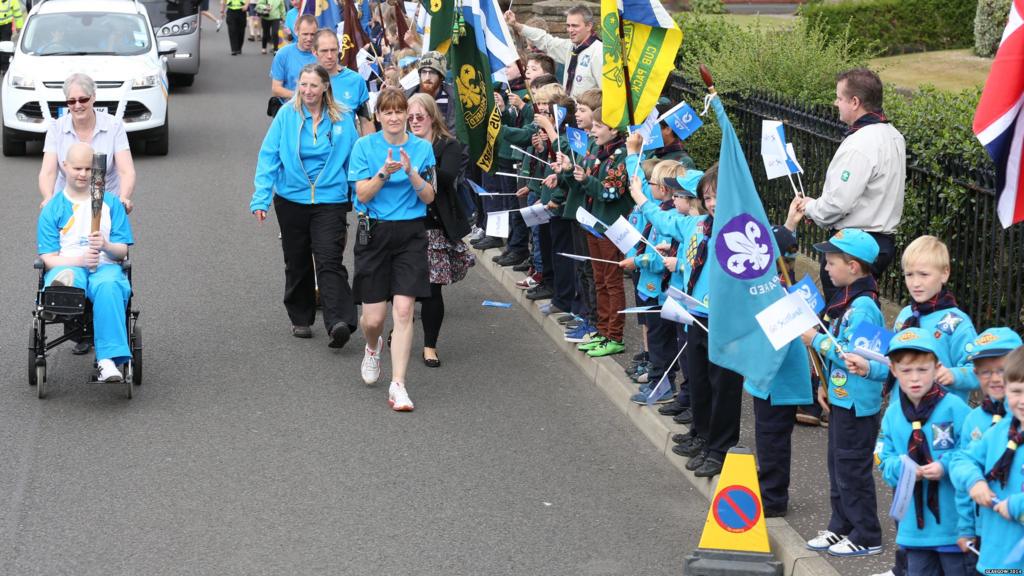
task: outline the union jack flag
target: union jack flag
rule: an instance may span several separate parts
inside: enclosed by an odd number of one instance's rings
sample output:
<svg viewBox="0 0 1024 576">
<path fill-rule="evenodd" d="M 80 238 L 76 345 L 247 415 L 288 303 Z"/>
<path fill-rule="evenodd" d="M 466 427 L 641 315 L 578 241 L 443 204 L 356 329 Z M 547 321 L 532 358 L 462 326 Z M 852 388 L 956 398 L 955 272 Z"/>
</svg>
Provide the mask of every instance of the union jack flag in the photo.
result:
<svg viewBox="0 0 1024 576">
<path fill-rule="evenodd" d="M 1024 220 L 1024 173 L 1021 168 L 1024 155 L 1024 120 L 1021 116 L 1024 99 L 1024 26 L 1024 0 L 1013 0 L 1007 25 L 976 111 L 973 123 L 973 131 L 994 162 L 997 173 L 998 216 L 1004 229 Z"/>
</svg>

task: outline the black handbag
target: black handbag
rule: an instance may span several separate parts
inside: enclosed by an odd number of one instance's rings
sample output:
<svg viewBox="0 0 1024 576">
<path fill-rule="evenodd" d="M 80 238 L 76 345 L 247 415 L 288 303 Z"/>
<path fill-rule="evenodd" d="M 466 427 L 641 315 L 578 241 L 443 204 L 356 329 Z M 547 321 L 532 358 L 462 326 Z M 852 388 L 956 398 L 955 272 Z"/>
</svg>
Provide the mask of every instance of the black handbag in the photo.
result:
<svg viewBox="0 0 1024 576">
<path fill-rule="evenodd" d="M 267 115 L 270 117 L 275 117 L 277 113 L 283 104 L 281 99 L 275 96 L 271 96 L 268 102 L 267 107 Z"/>
</svg>

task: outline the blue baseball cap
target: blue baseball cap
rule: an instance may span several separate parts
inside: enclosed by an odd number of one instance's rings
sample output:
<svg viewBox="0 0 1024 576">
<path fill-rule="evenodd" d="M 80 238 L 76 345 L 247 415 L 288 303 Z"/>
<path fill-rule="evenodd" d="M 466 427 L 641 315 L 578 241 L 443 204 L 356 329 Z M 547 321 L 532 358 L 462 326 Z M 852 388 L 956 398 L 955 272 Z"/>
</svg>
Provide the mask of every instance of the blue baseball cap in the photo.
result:
<svg viewBox="0 0 1024 576">
<path fill-rule="evenodd" d="M 966 345 L 967 360 L 972 361 L 982 358 L 989 358 L 1005 356 L 1020 346 L 1024 345 L 1020 336 L 1008 327 L 996 327 L 987 329 L 980 334 L 971 342 Z"/>
<path fill-rule="evenodd" d="M 676 177 L 669 177 L 663 178 L 663 185 L 671 190 L 674 194 L 680 192 L 684 192 L 688 197 L 697 198 L 697 187 L 705 172 L 698 170 L 687 170 L 684 175 Z"/>
<path fill-rule="evenodd" d="M 906 329 L 895 334 L 890 341 L 887 355 L 891 356 L 894 351 L 901 350 L 914 350 L 932 353 L 936 358 L 940 357 L 937 345 L 938 341 L 928 332 L 920 328 L 915 328 Z"/>
<path fill-rule="evenodd" d="M 815 250 L 825 253 L 844 253 L 864 261 L 872 265 L 876 261 L 879 251 L 878 242 L 868 233 L 858 229 L 849 228 L 838 232 L 828 241 L 814 244 Z"/>
</svg>

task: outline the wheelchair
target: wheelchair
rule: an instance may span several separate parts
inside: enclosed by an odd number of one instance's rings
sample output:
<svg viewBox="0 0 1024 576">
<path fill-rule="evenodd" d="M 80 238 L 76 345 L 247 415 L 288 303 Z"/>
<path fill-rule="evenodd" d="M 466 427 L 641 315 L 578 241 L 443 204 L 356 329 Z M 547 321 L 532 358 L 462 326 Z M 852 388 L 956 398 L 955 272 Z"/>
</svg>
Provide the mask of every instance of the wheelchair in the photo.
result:
<svg viewBox="0 0 1024 576">
<path fill-rule="evenodd" d="M 91 340 L 93 336 L 92 304 L 86 296 L 86 291 L 80 288 L 63 286 L 51 286 L 44 289 L 45 267 L 41 259 L 37 258 L 33 265 L 38 271 L 38 287 L 31 328 L 28 350 L 28 378 L 30 386 L 35 386 L 39 399 L 45 398 L 48 391 L 47 378 L 47 352 L 70 340 L 80 341 Z M 142 344 L 140 328 L 137 323 L 139 311 L 132 308 L 133 290 L 129 295 L 125 317 L 131 358 L 119 367 L 123 376 L 122 389 L 128 400 L 133 397 L 134 387 L 142 384 Z M 63 324 L 63 334 L 47 342 L 47 326 Z M 121 264 L 130 285 L 132 277 L 130 260 L 126 258 Z M 88 382 L 96 384 L 107 383 L 98 381 L 98 369 L 94 365 L 94 370 Z"/>
</svg>

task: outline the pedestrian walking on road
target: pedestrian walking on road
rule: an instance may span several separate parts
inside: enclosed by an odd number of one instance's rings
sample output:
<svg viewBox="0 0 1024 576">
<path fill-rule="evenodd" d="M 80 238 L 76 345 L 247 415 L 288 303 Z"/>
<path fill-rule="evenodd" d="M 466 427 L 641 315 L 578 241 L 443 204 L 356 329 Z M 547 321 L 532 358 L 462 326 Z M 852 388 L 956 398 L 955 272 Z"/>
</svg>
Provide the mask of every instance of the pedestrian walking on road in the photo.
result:
<svg viewBox="0 0 1024 576">
<path fill-rule="evenodd" d="M 293 337 L 311 338 L 316 311 L 315 290 L 318 284 L 330 348 L 342 348 L 356 326 L 355 308 L 343 257 L 346 241 L 346 217 L 351 208 L 349 183 L 347 177 L 349 154 L 357 137 L 351 113 L 343 110 L 334 99 L 327 71 L 317 64 L 309 64 L 300 71 L 297 97 L 278 111 L 263 142 L 259 155 L 250 210 L 259 222 L 264 222 L 272 200 L 277 215 L 285 264 L 285 287 L 284 304 L 291 321 Z"/>
<path fill-rule="evenodd" d="M 448 131 L 438 106 L 428 94 L 418 93 L 409 98 L 409 129 L 416 136 L 432 144 L 436 163 L 437 186 L 434 201 L 427 206 L 426 231 L 431 294 L 429 298 L 421 298 L 421 314 L 424 330 L 424 342 L 422 356 L 425 365 L 434 368 L 442 365 L 437 353 L 437 343 L 445 311 L 442 287 L 459 281 L 465 277 L 469 267 L 475 264 L 475 258 L 461 239 L 469 233 L 471 227 L 467 214 L 460 205 L 457 188 L 468 163 L 468 157 L 461 143 Z"/>
<path fill-rule="evenodd" d="M 256 11 L 262 20 L 261 25 L 262 32 L 261 41 L 261 53 L 266 55 L 268 43 L 271 44 L 271 49 L 275 54 L 279 48 L 278 29 L 280 24 L 285 14 L 286 9 L 284 0 L 258 0 L 256 7 Z"/>
<path fill-rule="evenodd" d="M 361 376 L 368 385 L 379 380 L 384 325 L 388 301 L 392 301 L 393 336 L 391 345 L 392 361 L 392 380 L 389 390 L 389 403 L 395 411 L 412 411 L 413 405 L 405 386 L 412 335 L 412 324 L 415 299 L 431 297 L 427 252 L 427 236 L 424 223 L 428 204 L 434 202 L 434 152 L 431 143 L 407 132 L 408 102 L 402 90 L 389 88 L 381 91 L 377 101 L 376 117 L 383 129 L 357 140 L 350 159 L 349 180 L 355 183 L 358 218 L 358 237 L 354 248 L 356 268 L 353 290 L 357 301 L 362 303 L 361 327 L 367 343 L 361 367 Z"/>
<path fill-rule="evenodd" d="M 228 28 L 228 33 L 231 55 L 240 55 L 244 41 L 246 22 L 246 15 L 249 4 L 248 0 L 221 0 L 221 17 L 226 21 Z"/>
</svg>

